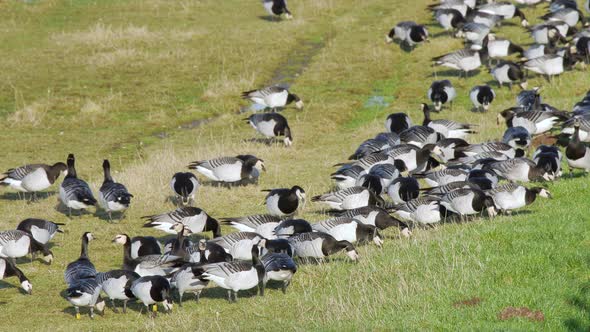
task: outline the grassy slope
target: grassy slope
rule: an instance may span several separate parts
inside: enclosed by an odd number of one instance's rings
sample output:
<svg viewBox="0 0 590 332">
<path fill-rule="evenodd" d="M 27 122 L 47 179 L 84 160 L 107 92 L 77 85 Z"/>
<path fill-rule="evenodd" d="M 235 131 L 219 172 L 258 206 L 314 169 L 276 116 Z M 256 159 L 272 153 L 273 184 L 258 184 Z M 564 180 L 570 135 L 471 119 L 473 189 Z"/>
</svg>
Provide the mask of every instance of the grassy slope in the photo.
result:
<svg viewBox="0 0 590 332">
<path fill-rule="evenodd" d="M 120 106 L 107 113 L 108 124 L 101 118 L 89 130 L 87 118 L 78 114 L 82 100 L 109 96 L 97 83 L 92 94 L 84 94 L 76 81 L 80 72 L 63 59 L 62 70 L 40 78 L 32 65 L 21 70 L 31 77 L 18 83 L 28 103 L 44 99 L 55 74 L 72 84 L 52 102 L 61 121 L 48 117 L 45 124 L 57 131 L 67 128 L 68 145 L 55 145 L 41 152 L 28 146 L 5 144 L 6 157 L 1 164 L 4 168 L 33 159 L 61 159 L 69 150 L 79 154 L 79 172 L 97 188 L 100 184 L 99 160 L 113 153 L 128 161 L 117 176 L 137 197 L 125 220 L 117 224 L 110 224 L 91 214 L 69 221 L 55 209 L 55 196 L 35 205 L 8 201 L 0 204 L 1 228 L 8 229 L 27 216 L 39 216 L 67 224 L 68 233 L 55 239 L 57 262 L 48 267 L 36 262 L 19 264 L 33 281 L 36 295 L 27 298 L 13 288 L 1 290 L 0 299 L 6 328 L 25 326 L 19 313 L 26 307 L 40 308 L 25 321 L 28 328 L 49 329 L 50 324 L 65 330 L 120 328 L 194 329 L 265 328 L 334 329 L 396 328 L 401 329 L 542 329 L 588 328 L 588 234 L 586 224 L 587 178 L 565 179 L 549 186 L 556 199 L 538 202 L 517 216 L 415 231 L 412 240 L 399 240 L 395 230 L 385 232 L 391 239 L 381 251 L 371 246 L 359 248 L 363 261 L 353 265 L 340 256 L 329 264 L 301 267 L 287 296 L 274 289 L 263 299 L 245 294 L 237 305 L 226 304 L 223 291 L 213 288 L 206 290 L 199 305 L 189 301 L 185 307 L 151 321 L 134 313 L 118 316 L 108 310 L 105 318 L 74 320 L 67 302 L 57 295 L 64 287 L 61 275 L 67 263 L 77 257 L 81 232 L 93 230 L 99 239 L 91 244 L 91 257 L 101 271 L 120 265 L 121 249 L 109 243 L 116 233 L 163 235 L 140 227 L 140 216 L 173 209 L 166 201 L 169 176 L 192 160 L 247 152 L 262 156 L 269 169 L 258 186 L 229 190 L 204 186 L 198 196 L 199 205 L 216 217 L 264 212 L 260 189 L 300 184 L 312 195 L 328 190 L 331 165 L 344 159 L 360 141 L 382 130 L 383 116 L 392 111 L 407 111 L 419 122 L 418 107 L 432 78 L 428 58 L 459 47 L 460 43 L 443 36 L 409 54 L 383 43 L 383 35 L 390 26 L 401 19 L 428 20 L 427 14 L 414 8 L 423 8 L 426 0 L 394 6 L 388 1 L 324 1 L 294 2 L 295 21 L 276 24 L 256 18 L 263 13 L 258 5 L 227 0 L 221 9 L 218 1 L 180 2 L 170 6 L 165 1 L 127 2 L 118 5 L 107 2 L 77 2 L 77 10 L 67 2 L 43 2 L 23 9 L 16 4 L 7 7 L 27 18 L 2 28 L 4 38 L 18 45 L 7 61 L 20 61 L 34 49 L 51 49 L 51 34 L 65 34 L 96 28 L 96 12 L 113 14 L 101 16 L 104 24 L 126 32 L 131 24 L 162 35 L 174 30 L 208 30 L 189 47 L 183 40 L 168 40 L 174 50 L 185 46 L 186 57 L 165 60 L 177 71 L 166 80 L 161 67 L 150 63 L 161 44 L 126 45 L 150 53 L 135 64 L 154 71 L 126 72 L 127 59 L 109 69 L 122 77 L 114 82 L 105 72 L 102 81 L 112 82 L 114 91 L 125 91 Z M 305 112 L 285 111 L 296 137 L 292 150 L 243 141 L 255 135 L 233 112 L 239 102 L 234 96 L 242 89 L 270 81 L 275 67 L 301 39 L 321 40 L 323 35 L 327 45 L 296 80 L 293 89 L 306 100 Z M 127 139 L 132 142 L 171 120 L 168 107 L 153 105 L 155 100 L 187 112 L 186 119 L 201 115 L 196 110 L 224 114 L 203 128 L 176 132 L 169 138 L 145 148 L 139 156 L 129 150 L 113 151 L 112 146 Z M 439 116 L 480 124 L 481 132 L 473 141 L 498 137 L 504 128 L 495 125 L 495 113 L 477 114 L 469 113 L 468 88 L 491 79 L 487 72 L 464 81 L 451 77 L 460 94 L 453 111 Z M 590 84 L 587 72 L 568 73 L 551 85 L 535 79 L 532 85 L 543 84 L 545 100 L 559 107 L 570 107 Z M 500 321 L 496 316 L 505 306 L 525 306 L 545 313 L 543 323 L 519 319 Z M 129 118 L 120 125 L 128 126 L 103 147 L 83 143 L 90 133 L 111 132 L 108 127 L 118 118 Z M 2 131 L 5 136 L 17 129 L 25 135 L 24 145 L 50 140 L 47 133 L 20 123 Z M 365 109 L 362 105 L 375 90 L 393 100 L 389 107 Z M 513 105 L 515 91 L 501 90 L 494 111 Z M 321 220 L 321 206 L 310 205 L 303 216 L 312 221 Z M 516 42 L 531 42 L 514 26 L 503 29 Z M 483 299 L 479 306 L 455 308 L 452 303 L 476 297 Z M 19 108 L 9 93 L 1 97 L 4 112 Z M 39 65 L 52 69 L 53 56 L 34 55 Z M 76 13 L 80 22 L 63 22 L 63 12 Z M 159 116 L 138 116 L 134 109 L 151 109 Z M 130 84 L 138 76 L 150 88 L 143 90 Z M 70 55 L 91 51 L 74 45 L 68 58 L 81 58 Z M 62 125 L 63 119 L 79 123 L 76 130 Z M 43 36 L 33 22 L 43 16 Z M 180 69 L 191 67 L 194 60 L 198 76 Z M 214 65 L 220 56 L 225 57 L 224 66 Z M 84 80 L 92 83 L 98 76 L 88 75 Z M 239 14 L 227 9 L 239 5 Z"/>
</svg>

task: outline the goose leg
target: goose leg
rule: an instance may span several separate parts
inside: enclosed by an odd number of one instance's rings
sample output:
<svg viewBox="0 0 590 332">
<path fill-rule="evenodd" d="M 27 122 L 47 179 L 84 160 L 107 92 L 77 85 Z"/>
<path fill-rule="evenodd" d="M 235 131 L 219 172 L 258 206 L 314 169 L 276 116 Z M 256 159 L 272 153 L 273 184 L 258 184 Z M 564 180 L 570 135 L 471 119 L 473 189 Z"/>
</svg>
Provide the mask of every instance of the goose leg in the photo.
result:
<svg viewBox="0 0 590 332">
<path fill-rule="evenodd" d="M 114 299 L 111 299 L 111 303 L 113 308 L 113 310 L 115 313 L 119 313 L 119 311 L 116 306 L 115 301 Z"/>
<path fill-rule="evenodd" d="M 68 217 L 71 218 L 72 216 L 72 211 L 70 207 L 68 207 Z"/>
<path fill-rule="evenodd" d="M 290 280 L 285 280 L 283 283 L 282 290 L 283 294 L 286 294 L 286 290 L 290 283 Z"/>
<path fill-rule="evenodd" d="M 124 300 L 123 303 L 123 313 L 126 313 L 127 309 L 127 304 L 128 300 Z"/>
<path fill-rule="evenodd" d="M 109 221 L 112 222 L 113 221 L 112 218 L 112 211 L 109 210 L 108 213 Z"/>
<path fill-rule="evenodd" d="M 232 291 L 230 290 L 228 290 L 228 302 L 230 302 L 231 304 L 232 300 Z"/>
<path fill-rule="evenodd" d="M 79 320 L 81 318 L 80 314 L 79 307 L 75 306 L 74 308 L 75 308 L 76 315 L 75 313 L 75 318 Z"/>
<path fill-rule="evenodd" d="M 94 319 L 94 307 L 90 307 L 90 310 L 89 315 L 91 319 Z"/>
<path fill-rule="evenodd" d="M 236 303 L 237 303 L 238 296 L 238 292 L 236 291 L 234 291 L 233 294 L 234 294 L 234 298 L 233 302 Z"/>
<path fill-rule="evenodd" d="M 195 293 L 195 294 L 196 298 L 195 296 L 196 303 L 199 303 L 201 291 L 199 291 Z"/>
<path fill-rule="evenodd" d="M 260 281 L 258 286 L 259 290 L 259 295 L 263 297 L 264 295 L 265 283 L 262 281 Z"/>
<path fill-rule="evenodd" d="M 183 293 L 181 292 L 179 292 L 179 306 L 182 307 L 182 301 Z"/>
</svg>

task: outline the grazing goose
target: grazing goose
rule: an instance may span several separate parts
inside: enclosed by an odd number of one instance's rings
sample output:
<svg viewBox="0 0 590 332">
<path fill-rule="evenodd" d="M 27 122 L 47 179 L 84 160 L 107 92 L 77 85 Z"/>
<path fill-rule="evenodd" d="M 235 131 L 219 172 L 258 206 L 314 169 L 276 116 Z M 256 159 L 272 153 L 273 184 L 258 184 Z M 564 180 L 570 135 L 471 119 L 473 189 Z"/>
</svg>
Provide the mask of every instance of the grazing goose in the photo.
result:
<svg viewBox="0 0 590 332">
<path fill-rule="evenodd" d="M 323 232 L 332 235 L 337 241 L 344 240 L 354 243 L 366 243 L 372 241 L 379 247 L 382 247 L 383 242 L 382 237 L 375 226 L 361 223 L 351 218 L 343 217 L 338 217 L 334 218 L 331 218 L 312 225 L 313 229 L 318 232 Z"/>
<path fill-rule="evenodd" d="M 440 186 L 433 187 L 429 188 L 424 188 L 420 190 L 427 196 L 441 196 L 441 197 L 450 192 L 459 189 L 482 189 L 475 183 L 471 182 L 467 180 L 468 181 L 459 181 L 453 182 Z"/>
<path fill-rule="evenodd" d="M 65 224 L 61 223 L 56 223 L 41 219 L 29 218 L 20 222 L 16 229 L 22 231 L 26 232 L 30 234 L 34 240 L 42 244 L 46 244 L 58 233 L 63 233 L 63 231 L 58 227 Z"/>
<path fill-rule="evenodd" d="M 516 209 L 532 204 L 538 195 L 545 198 L 551 198 L 551 194 L 547 189 L 539 187 L 529 188 L 513 183 L 508 183 L 496 187 L 486 192 L 493 198 L 496 207 L 499 208 L 502 213 L 510 214 L 510 211 Z"/>
<path fill-rule="evenodd" d="M 478 144 L 473 144 L 466 146 L 458 148 L 459 153 L 465 156 L 474 156 L 486 152 L 497 152 L 502 153 L 508 156 L 509 158 L 520 157 L 524 155 L 524 151 L 519 149 L 517 150 L 505 143 L 496 141 L 487 142 Z"/>
<path fill-rule="evenodd" d="M 330 175 L 332 180 L 334 181 L 338 189 L 344 189 L 356 186 L 357 185 L 357 181 L 361 174 L 365 172 L 365 168 L 359 165 L 343 165 L 340 169 Z"/>
<path fill-rule="evenodd" d="M 202 161 L 196 161 L 189 164 L 189 169 L 196 169 L 197 171 L 213 181 L 220 182 L 234 183 L 248 179 L 257 180 L 259 175 L 259 170 L 265 171 L 264 161 L 252 155 L 239 155 L 235 157 L 222 157 L 214 159 Z"/>
<path fill-rule="evenodd" d="M 17 258 L 23 257 L 30 253 L 34 255 L 38 251 L 42 252 L 44 261 L 50 265 L 53 260 L 53 254 L 47 247 L 47 246 L 38 242 L 27 232 L 19 230 L 10 230 L 6 231 L 0 231 L 0 257 L 11 258 L 13 261 Z"/>
<path fill-rule="evenodd" d="M 400 137 L 395 133 L 389 132 L 391 133 L 382 133 L 378 134 L 375 138 L 366 140 L 358 146 L 354 154 L 349 157 L 349 160 L 357 160 L 367 156 L 374 153 L 381 152 L 397 145 L 401 143 Z"/>
<path fill-rule="evenodd" d="M 464 140 L 459 138 L 445 138 L 438 141 L 432 148 L 432 154 L 436 156 L 436 158 L 445 163 L 460 156 L 460 149 L 470 145 Z"/>
<path fill-rule="evenodd" d="M 261 134 L 268 138 L 271 138 L 280 136 L 284 136 L 284 144 L 288 147 L 292 145 L 293 138 L 292 137 L 291 130 L 285 117 L 277 113 L 266 113 L 262 114 L 254 114 L 249 117 L 246 121 L 255 129 Z"/>
<path fill-rule="evenodd" d="M 112 219 L 112 212 L 125 211 L 129 206 L 133 195 L 129 193 L 124 185 L 113 181 L 110 172 L 110 164 L 108 160 L 104 160 L 103 164 L 104 176 L 104 180 L 99 192 L 99 205 L 108 213 L 109 219 Z"/>
<path fill-rule="evenodd" d="M 141 277 L 137 273 L 125 270 L 110 270 L 112 271 L 96 273 L 96 281 L 100 286 L 103 291 L 111 301 L 114 312 L 118 312 L 115 302 L 115 300 L 123 300 L 123 313 L 126 313 L 127 305 L 127 301 L 134 299 L 134 296 L 130 289 L 133 282 Z"/>
<path fill-rule="evenodd" d="M 581 21 L 583 26 L 587 23 L 581 11 L 577 9 L 571 8 L 566 7 L 553 12 L 547 14 L 539 17 L 545 21 L 560 21 L 566 23 L 569 27 L 573 27 L 577 25 L 577 23 Z"/>
<path fill-rule="evenodd" d="M 237 232 L 235 233 L 231 233 L 222 237 L 217 238 L 207 241 L 219 245 L 236 260 L 251 260 L 252 246 L 257 245 L 263 237 L 258 234 L 253 232 Z"/>
<path fill-rule="evenodd" d="M 525 89 L 527 85 L 526 77 L 525 77 L 524 73 L 519 65 L 513 62 L 507 61 L 500 61 L 490 72 L 501 88 L 504 83 L 508 83 L 510 90 L 514 82 L 520 82 L 519 85 L 522 89 Z"/>
<path fill-rule="evenodd" d="M 449 80 L 439 80 L 433 82 L 430 87 L 427 93 L 427 97 L 433 102 L 435 110 L 440 111 L 445 103 L 449 102 L 452 110 L 452 102 L 456 96 L 456 91 L 452 84 Z"/>
<path fill-rule="evenodd" d="M 272 239 L 276 238 L 274 233 L 274 229 L 278 226 L 282 219 L 279 217 L 267 214 L 263 214 L 259 215 L 254 215 L 242 217 L 230 218 L 226 218 L 222 219 L 222 223 L 227 224 L 235 228 L 240 231 L 249 232 L 254 232 L 258 234 L 267 239 Z"/>
<path fill-rule="evenodd" d="M 532 135 L 536 135 L 544 133 L 550 130 L 559 122 L 567 119 L 567 116 L 561 112 L 533 111 L 526 111 L 517 113 L 511 109 L 507 109 L 498 114 L 498 124 L 504 117 L 507 127 L 517 127 L 519 126 L 524 128 Z"/>
<path fill-rule="evenodd" d="M 410 21 L 404 21 L 399 23 L 392 29 L 386 37 L 386 43 L 392 43 L 396 39 L 412 48 L 417 44 L 423 42 L 428 41 L 428 32 L 425 26 L 417 24 L 416 22 Z"/>
<path fill-rule="evenodd" d="M 562 154 L 557 146 L 539 145 L 533 154 L 532 159 L 538 166 L 544 168 L 547 172 L 555 174 L 556 177 L 560 177 L 562 174 L 561 168 L 562 160 Z"/>
<path fill-rule="evenodd" d="M 67 167 L 63 162 L 59 162 L 52 165 L 40 164 L 30 164 L 7 170 L 4 174 L 0 174 L 0 185 L 6 185 L 11 187 L 12 189 L 23 192 L 31 192 L 33 201 L 36 197 L 36 192 L 44 190 L 51 186 L 61 174 L 67 171 Z"/>
<path fill-rule="evenodd" d="M 0 257 L 0 280 L 14 276 L 18 277 L 21 287 L 27 294 L 32 295 L 32 285 L 29 280 L 20 269 L 16 267 L 16 266 L 11 260 L 6 258 Z"/>
<path fill-rule="evenodd" d="M 436 186 L 441 186 L 453 182 L 460 181 L 464 181 L 468 178 L 469 171 L 461 169 L 447 168 L 439 171 L 433 171 L 422 173 L 418 173 L 414 174 L 414 178 L 423 178 L 428 185 L 433 187 Z"/>
<path fill-rule="evenodd" d="M 479 6 L 478 10 L 482 12 L 486 12 L 497 15 L 501 16 L 505 19 L 510 19 L 514 17 L 519 17 L 522 27 L 528 27 L 528 22 L 523 12 L 513 4 L 508 2 L 492 2 Z"/>
<path fill-rule="evenodd" d="M 153 254 L 141 256 L 134 258 L 131 257 L 132 246 L 131 246 L 129 237 L 125 234 L 118 234 L 111 242 L 123 245 L 123 270 L 133 271 L 141 276 L 152 275 L 160 275 L 164 276 L 173 271 L 177 264 L 176 257 L 168 256 L 163 256 L 159 254 Z"/>
<path fill-rule="evenodd" d="M 457 37 L 464 38 L 466 43 L 472 44 L 471 48 L 477 49 L 481 49 L 485 38 L 490 32 L 491 28 L 487 25 L 482 23 L 472 22 L 468 22 L 460 29 L 456 35 Z"/>
<path fill-rule="evenodd" d="M 326 204 L 336 210 L 346 210 L 358 208 L 370 205 L 375 205 L 382 204 L 383 200 L 370 190 L 363 187 L 356 186 L 338 191 L 312 197 L 312 202 L 321 202 Z"/>
<path fill-rule="evenodd" d="M 570 141 L 566 149 L 566 158 L 568 165 L 570 176 L 573 176 L 573 168 L 583 169 L 587 173 L 590 169 L 590 148 L 580 141 L 579 134 L 580 127 L 580 123 L 577 118 L 574 122 L 574 132 Z"/>
<path fill-rule="evenodd" d="M 89 315 L 92 320 L 94 317 L 94 311 L 95 307 L 99 312 L 104 312 L 105 302 L 100 297 L 101 287 L 96 280 L 94 276 L 87 278 L 74 280 L 74 283 L 69 285 L 68 289 L 66 289 L 66 299 L 74 306 L 76 314 L 75 315 L 76 319 L 81 319 L 79 307 L 89 307 Z"/>
<path fill-rule="evenodd" d="M 439 24 L 445 31 L 449 31 L 458 29 L 462 27 L 466 22 L 464 17 L 461 12 L 455 9 L 447 8 L 442 8 L 435 11 L 434 15 L 436 20 Z"/>
<path fill-rule="evenodd" d="M 82 210 L 95 205 L 97 201 L 94 197 L 90 188 L 86 182 L 77 178 L 77 174 L 75 168 L 75 159 L 73 154 L 68 155 L 67 163 L 68 167 L 67 174 L 60 187 L 60 200 L 68 209 L 68 215 L 71 216 L 71 210 Z"/>
<path fill-rule="evenodd" d="M 291 258 L 293 254 L 289 241 L 285 238 L 270 240 L 263 239 L 259 242 L 259 246 L 261 249 L 260 253 L 264 255 L 268 253 L 281 253 L 286 254 Z M 311 224 L 309 227 L 311 233 Z"/>
<path fill-rule="evenodd" d="M 558 50 L 550 45 L 546 44 L 532 44 L 528 49 L 523 52 L 523 58 L 529 60 L 549 54 L 557 54 Z"/>
<path fill-rule="evenodd" d="M 417 180 L 413 177 L 399 177 L 393 181 L 387 189 L 388 196 L 392 199 L 395 204 L 400 204 L 416 198 L 419 196 L 419 184 Z"/>
<path fill-rule="evenodd" d="M 496 95 L 493 89 L 488 85 L 479 85 L 472 88 L 469 94 L 470 99 L 476 110 L 488 111 L 490 105 L 493 101 Z"/>
<path fill-rule="evenodd" d="M 468 135 L 476 132 L 472 130 L 473 125 L 469 124 L 463 124 L 450 120 L 432 120 L 430 117 L 430 109 L 426 103 L 422 103 L 421 106 L 424 115 L 423 126 L 427 126 L 433 129 L 438 133 L 447 138 L 464 138 Z"/>
<path fill-rule="evenodd" d="M 224 248 L 218 244 L 204 239 L 200 239 L 198 243 L 193 243 L 188 247 L 186 249 L 190 257 L 190 263 L 199 263 L 203 264 L 207 263 L 228 262 L 233 260 L 232 256 L 226 252 Z"/>
<path fill-rule="evenodd" d="M 78 259 L 68 264 L 65 271 L 64 275 L 64 279 L 67 284 L 71 287 L 77 283 L 81 280 L 86 279 L 95 279 L 97 272 L 93 264 L 90 260 L 88 256 L 88 243 L 94 239 L 93 234 L 89 232 L 85 232 L 82 236 L 81 241 L 81 251 L 80 255 Z"/>
<path fill-rule="evenodd" d="M 320 232 L 309 232 L 292 236 L 288 240 L 293 249 L 295 256 L 305 259 L 313 258 L 318 259 L 323 259 L 331 255 L 344 251 L 352 261 L 357 261 L 359 256 L 353 244 L 345 240 L 338 241 L 332 236 L 326 233 Z"/>
<path fill-rule="evenodd" d="M 289 189 L 287 188 L 283 188 L 268 190 L 263 190 L 263 192 L 268 192 L 265 201 L 267 209 L 271 215 L 279 217 L 294 215 L 299 207 L 303 208 L 305 206 L 306 198 L 305 190 L 298 186 L 294 186 Z"/>
<path fill-rule="evenodd" d="M 506 57 L 515 53 L 519 53 L 520 57 L 524 56 L 523 55 L 524 49 L 520 46 L 513 43 L 507 39 L 497 38 L 492 34 L 488 34 L 487 45 L 484 39 L 484 44 L 487 48 L 488 56 L 493 59 L 499 58 Z"/>
<path fill-rule="evenodd" d="M 550 55 L 545 55 L 526 61 L 523 65 L 525 69 L 547 76 L 550 80 L 551 76 L 558 75 L 564 72 L 565 68 L 568 67 L 564 63 L 564 57 L 556 54 L 548 54 Z"/>
<path fill-rule="evenodd" d="M 465 72 L 465 76 L 467 76 L 469 72 L 475 70 L 481 66 L 483 61 L 487 58 L 487 50 L 483 49 L 479 51 L 467 49 L 463 49 L 451 53 L 436 57 L 432 59 L 435 65 L 440 65 L 459 70 Z"/>
<path fill-rule="evenodd" d="M 149 312 L 149 306 L 153 304 L 152 311 L 152 315 L 156 314 L 158 310 L 157 303 L 162 303 L 165 311 L 172 311 L 173 304 L 170 295 L 170 285 L 168 280 L 161 276 L 143 276 L 132 282 L 130 289 L 135 298 L 136 298 L 144 304 L 147 312 Z"/>
<path fill-rule="evenodd" d="M 544 23 L 540 24 L 534 26 L 529 29 L 532 37 L 536 44 L 542 44 L 555 45 L 556 42 L 567 42 L 565 36 L 559 31 L 557 27 L 549 24 Z"/>
<path fill-rule="evenodd" d="M 509 156 L 499 152 L 491 151 L 489 152 L 484 152 L 476 155 L 463 157 L 451 160 L 447 163 L 447 166 L 452 167 L 456 167 L 458 168 L 467 166 L 473 168 L 479 165 L 488 163 L 492 161 L 500 161 L 509 159 Z"/>
<path fill-rule="evenodd" d="M 180 207 L 173 211 L 157 215 L 145 216 L 142 219 L 150 220 L 142 226 L 145 227 L 152 227 L 170 234 L 176 234 L 172 227 L 177 223 L 182 223 L 193 233 L 197 233 L 210 231 L 213 233 L 213 237 L 217 237 L 221 236 L 221 229 L 218 221 L 210 216 L 202 209 L 194 207 Z"/>
<path fill-rule="evenodd" d="M 430 197 L 420 197 L 394 206 L 392 210 L 394 215 L 404 221 L 407 221 L 415 224 L 428 225 L 440 222 L 441 218 L 440 207 L 440 203 L 438 198 Z"/>
<path fill-rule="evenodd" d="M 304 105 L 300 98 L 296 95 L 289 92 L 286 88 L 278 86 L 271 86 L 256 90 L 246 91 L 242 93 L 242 98 L 251 100 L 253 102 L 264 106 L 270 108 L 274 111 L 278 108 L 283 108 L 294 101 L 297 109 L 302 109 Z"/>
<path fill-rule="evenodd" d="M 263 5 L 266 11 L 272 16 L 270 17 L 279 17 L 284 14 L 286 19 L 292 19 L 293 17 L 290 11 L 287 9 L 286 0 L 262 0 Z"/>
<path fill-rule="evenodd" d="M 226 262 L 204 265 L 203 268 L 205 272 L 201 275 L 204 279 L 212 281 L 219 286 L 228 290 L 228 300 L 231 302 L 237 302 L 237 294 L 239 290 L 247 290 L 258 286 L 261 297 L 264 295 L 263 280 L 265 276 L 265 269 L 259 257 L 259 246 L 253 245 L 250 250 L 251 262 L 241 262 L 237 261 L 231 262 Z"/>
<path fill-rule="evenodd" d="M 156 255 L 161 255 L 161 246 L 159 242 L 156 238 L 149 236 L 138 236 L 131 238 L 125 234 L 120 234 L 116 236 L 121 238 L 119 241 L 113 241 L 129 247 L 130 252 L 130 256 L 133 260 L 141 256 Z"/>
<path fill-rule="evenodd" d="M 407 144 L 412 145 L 416 147 L 421 148 L 428 144 L 435 144 L 442 136 L 433 129 L 427 126 L 413 126 L 403 131 L 400 135 L 400 139 L 403 144 Z M 389 149 L 390 155 L 393 150 L 402 149 L 402 148 L 400 146 Z M 409 148 L 406 145 L 403 149 Z"/>
<path fill-rule="evenodd" d="M 194 294 L 198 303 L 202 291 L 210 282 L 203 277 L 204 270 L 200 264 L 190 263 L 192 264 L 186 264 L 173 274 L 171 280 L 171 286 L 177 288 L 179 295 L 179 306 L 182 306 L 182 302 L 183 294 L 188 292 Z"/>
<path fill-rule="evenodd" d="M 189 172 L 178 172 L 173 175 L 170 184 L 170 186 L 176 196 L 178 202 L 180 206 L 192 206 L 195 200 L 195 195 L 198 190 L 200 185 L 197 178 L 193 173 Z"/>
<path fill-rule="evenodd" d="M 532 139 L 531 135 L 527 129 L 521 126 L 512 127 L 508 128 L 503 135 L 502 142 L 509 145 L 518 151 L 522 151 L 526 150 L 531 143 Z"/>
<path fill-rule="evenodd" d="M 482 190 L 469 188 L 462 188 L 450 192 L 446 194 L 441 198 L 440 203 L 443 206 L 449 211 L 451 211 L 459 215 L 462 221 L 467 216 L 476 214 L 480 214 L 485 210 L 487 211 L 488 215 L 493 218 L 496 214 L 495 206 L 492 197 L 486 195 Z"/>
<path fill-rule="evenodd" d="M 387 116 L 385 124 L 385 129 L 389 132 L 395 133 L 399 135 L 401 132 L 411 127 L 412 127 L 412 122 L 408 115 L 404 113 L 392 113 Z"/>
<path fill-rule="evenodd" d="M 532 160 L 525 158 L 515 158 L 502 161 L 494 162 L 484 166 L 484 168 L 492 171 L 501 177 L 509 181 L 519 181 L 524 182 L 545 180 L 548 181 L 553 180 L 554 175 L 550 174 L 544 169 L 536 165 Z"/>
<path fill-rule="evenodd" d="M 287 219 L 282 221 L 276 226 L 274 230 L 274 234 L 279 238 L 283 238 L 291 236 L 297 234 L 308 232 L 312 232 L 313 230 L 311 224 L 307 221 L 303 219 Z"/>
<path fill-rule="evenodd" d="M 530 90 L 524 90 L 519 93 L 516 98 L 516 102 L 518 107 L 522 107 L 522 110 L 527 111 L 539 110 L 541 107 L 542 98 L 540 94 L 540 87 L 535 87 Z"/>
<path fill-rule="evenodd" d="M 266 288 L 267 281 L 272 280 L 282 282 L 282 286 L 281 289 L 284 295 L 292 279 L 297 270 L 297 266 L 292 258 L 288 254 L 282 253 L 270 253 L 270 252 L 261 257 L 261 261 L 264 267 L 265 273 L 263 281 L 263 288 Z"/>
<path fill-rule="evenodd" d="M 379 195 L 385 193 L 392 181 L 400 176 L 400 172 L 398 168 L 394 165 L 388 164 L 380 164 L 371 168 L 368 173 L 361 175 L 356 183 L 360 185 L 371 190 Z"/>
<path fill-rule="evenodd" d="M 391 216 L 384 209 L 373 206 L 369 206 L 346 211 L 337 216 L 340 217 L 352 218 L 364 224 L 375 226 L 379 229 L 382 230 L 392 227 L 399 227 L 401 234 L 405 237 L 409 237 L 411 233 L 407 225 L 403 222 Z"/>
</svg>

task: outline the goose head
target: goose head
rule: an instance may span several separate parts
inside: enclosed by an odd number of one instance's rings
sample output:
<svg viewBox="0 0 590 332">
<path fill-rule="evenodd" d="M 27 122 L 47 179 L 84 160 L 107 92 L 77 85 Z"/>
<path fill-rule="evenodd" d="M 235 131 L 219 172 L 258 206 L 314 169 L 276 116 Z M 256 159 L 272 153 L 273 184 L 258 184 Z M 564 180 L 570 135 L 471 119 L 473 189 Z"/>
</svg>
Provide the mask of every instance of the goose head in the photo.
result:
<svg viewBox="0 0 590 332">
<path fill-rule="evenodd" d="M 32 295 L 32 285 L 29 280 L 26 279 L 21 282 L 21 287 L 27 294 Z"/>
<path fill-rule="evenodd" d="M 125 245 L 130 240 L 128 235 L 124 234 L 117 234 L 113 240 L 112 241 L 113 243 L 122 244 L 120 245 Z"/>
</svg>

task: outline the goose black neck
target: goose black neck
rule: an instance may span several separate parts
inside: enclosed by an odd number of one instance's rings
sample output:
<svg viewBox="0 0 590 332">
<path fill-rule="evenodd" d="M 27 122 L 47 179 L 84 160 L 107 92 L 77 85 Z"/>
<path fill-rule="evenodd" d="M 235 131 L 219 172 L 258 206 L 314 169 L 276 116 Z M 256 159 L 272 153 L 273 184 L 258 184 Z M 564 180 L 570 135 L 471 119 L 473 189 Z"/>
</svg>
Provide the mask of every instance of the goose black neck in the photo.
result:
<svg viewBox="0 0 590 332">
<path fill-rule="evenodd" d="M 83 237 L 82 236 L 81 251 L 80 258 L 88 258 L 88 239 L 85 233 Z"/>
<path fill-rule="evenodd" d="M 131 252 L 131 239 L 126 235 L 125 234 L 126 240 L 126 241 L 124 244 L 124 263 L 127 264 L 132 261 Z"/>
<path fill-rule="evenodd" d="M 215 219 L 209 216 L 207 216 L 206 224 L 205 227 L 205 231 L 212 231 L 214 239 L 215 238 L 220 237 L 222 236 L 221 229 L 219 222 Z"/>
<path fill-rule="evenodd" d="M 525 194 L 525 204 L 528 205 L 532 204 L 536 199 L 537 195 L 537 191 L 533 190 L 527 188 Z"/>
<path fill-rule="evenodd" d="M 104 160 L 103 164 L 104 178 L 104 182 L 111 182 L 113 181 L 112 177 L 110 173 L 110 163 L 108 160 Z"/>
<path fill-rule="evenodd" d="M 431 121 L 430 115 L 430 111 L 428 107 L 426 106 L 424 106 L 423 113 L 424 115 L 423 126 L 427 126 Z"/>
<path fill-rule="evenodd" d="M 68 156 L 67 163 L 68 173 L 66 177 L 69 178 L 76 178 L 77 176 L 75 168 L 75 159 L 73 154 L 71 154 Z"/>
</svg>

